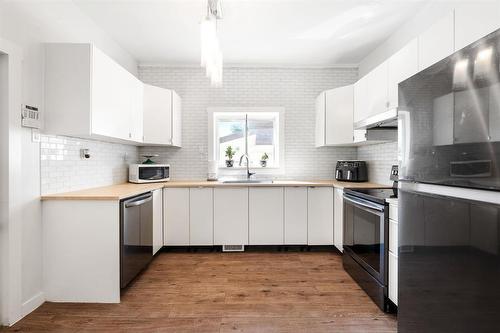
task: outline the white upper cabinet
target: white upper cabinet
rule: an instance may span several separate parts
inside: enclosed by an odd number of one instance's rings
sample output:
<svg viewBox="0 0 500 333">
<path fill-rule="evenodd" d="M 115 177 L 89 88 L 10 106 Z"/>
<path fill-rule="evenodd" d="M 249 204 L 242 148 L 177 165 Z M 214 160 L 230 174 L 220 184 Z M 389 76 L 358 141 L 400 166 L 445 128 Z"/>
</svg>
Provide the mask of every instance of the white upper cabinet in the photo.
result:
<svg viewBox="0 0 500 333">
<path fill-rule="evenodd" d="M 142 83 L 135 77 L 105 54 L 91 44 L 62 44 L 46 44 L 45 53 L 45 131 L 49 133 L 79 137 L 108 139 L 112 141 L 119 141 L 142 142 Z"/>
<path fill-rule="evenodd" d="M 179 96 L 175 91 L 146 84 L 143 85 L 144 91 L 143 103 L 144 119 L 144 143 L 150 145 L 166 145 L 181 146 L 181 100 Z"/>
<path fill-rule="evenodd" d="M 364 119 L 368 117 L 368 105 L 366 96 L 368 89 L 366 76 L 358 80 L 354 85 L 354 113 L 353 118 L 355 123 Z"/>
<path fill-rule="evenodd" d="M 492 32 L 500 28 L 500 1 L 479 1 L 475 2 L 459 3 L 455 9 L 455 50 L 459 50 Z"/>
<path fill-rule="evenodd" d="M 317 99 L 316 122 L 316 147 L 324 146 L 343 145 L 353 144 L 353 125 L 354 99 L 353 95 L 354 91 L 353 85 L 349 85 L 342 87 L 328 90 L 320 94 Z"/>
<path fill-rule="evenodd" d="M 368 117 L 376 115 L 382 113 L 386 111 L 388 106 L 388 65 L 386 60 L 369 73 L 366 76 L 366 80 L 367 88 L 365 91 L 366 105 Z"/>
<path fill-rule="evenodd" d="M 418 37 L 419 61 L 419 70 L 422 70 L 428 67 L 450 55 L 454 52 L 454 11 L 452 11 L 436 22 L 425 31 Z"/>
<path fill-rule="evenodd" d="M 414 75 L 418 72 L 418 40 L 417 37 L 388 59 L 388 107 L 389 109 L 398 107 L 398 87 L 399 83 Z"/>
</svg>

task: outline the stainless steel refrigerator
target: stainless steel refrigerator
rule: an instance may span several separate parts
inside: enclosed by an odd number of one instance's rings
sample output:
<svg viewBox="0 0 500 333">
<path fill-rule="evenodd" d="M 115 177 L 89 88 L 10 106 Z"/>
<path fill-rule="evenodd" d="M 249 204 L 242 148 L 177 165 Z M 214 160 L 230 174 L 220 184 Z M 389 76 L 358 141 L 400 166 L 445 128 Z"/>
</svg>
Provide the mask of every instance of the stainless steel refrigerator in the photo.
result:
<svg viewBox="0 0 500 333">
<path fill-rule="evenodd" d="M 398 327 L 399 332 L 498 332 L 500 328 L 500 76 L 499 68 L 500 48 L 500 31 L 496 31 L 399 84 L 398 150 L 399 166 L 399 236 L 398 259 L 399 264 Z"/>
</svg>

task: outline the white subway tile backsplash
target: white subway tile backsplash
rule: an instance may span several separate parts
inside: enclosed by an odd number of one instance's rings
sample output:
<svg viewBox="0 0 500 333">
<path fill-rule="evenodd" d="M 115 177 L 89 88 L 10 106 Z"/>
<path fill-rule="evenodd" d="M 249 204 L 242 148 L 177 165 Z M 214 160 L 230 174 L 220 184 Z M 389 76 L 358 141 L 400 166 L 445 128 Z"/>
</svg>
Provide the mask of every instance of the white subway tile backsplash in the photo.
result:
<svg viewBox="0 0 500 333">
<path fill-rule="evenodd" d="M 390 179 L 390 174 L 391 166 L 398 164 L 397 159 L 397 142 L 391 142 L 389 143 L 385 143 L 358 147 L 358 159 L 367 161 L 368 171 L 368 176 L 370 181 L 386 185 L 392 185 L 392 181 Z"/>
<path fill-rule="evenodd" d="M 41 170 L 41 190 L 42 194 L 62 192 L 126 182 L 128 178 L 128 164 L 138 162 L 138 148 L 134 146 L 59 136 L 42 135 L 40 148 Z M 91 159 L 80 159 L 80 149 L 90 149 Z"/>
</svg>

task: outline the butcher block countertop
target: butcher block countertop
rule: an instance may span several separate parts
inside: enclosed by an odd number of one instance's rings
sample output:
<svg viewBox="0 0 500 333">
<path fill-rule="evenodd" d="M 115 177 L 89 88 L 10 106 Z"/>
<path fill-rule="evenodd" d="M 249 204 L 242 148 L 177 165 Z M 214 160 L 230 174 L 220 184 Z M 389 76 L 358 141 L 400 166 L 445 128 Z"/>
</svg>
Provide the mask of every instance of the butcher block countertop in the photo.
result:
<svg viewBox="0 0 500 333">
<path fill-rule="evenodd" d="M 303 181 L 301 180 L 275 180 L 271 183 L 223 183 L 220 181 L 194 181 L 190 180 L 184 181 L 178 181 L 174 181 L 144 184 L 138 184 L 128 183 L 88 189 L 70 192 L 45 195 L 40 198 L 43 200 L 120 200 L 154 190 L 164 188 L 205 187 L 295 187 L 299 186 L 316 187 L 354 188 L 374 188 L 387 187 L 389 186 L 368 182 L 353 183 L 355 182 L 342 182 L 334 180 Z"/>
</svg>

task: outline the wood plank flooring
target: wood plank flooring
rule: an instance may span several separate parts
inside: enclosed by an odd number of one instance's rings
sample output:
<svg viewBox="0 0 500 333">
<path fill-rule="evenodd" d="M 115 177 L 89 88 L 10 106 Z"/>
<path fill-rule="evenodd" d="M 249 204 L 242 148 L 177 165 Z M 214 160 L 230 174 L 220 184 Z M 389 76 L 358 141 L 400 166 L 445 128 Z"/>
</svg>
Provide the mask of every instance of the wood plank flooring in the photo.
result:
<svg viewBox="0 0 500 333">
<path fill-rule="evenodd" d="M 235 253 L 177 253 L 163 252 L 158 255 L 148 268 L 122 295 L 122 304 L 86 304 L 46 303 L 15 325 L 5 331 L 35 332 L 223 332 L 396 332 L 396 317 L 381 312 L 342 268 L 341 256 L 335 253 L 323 252 L 257 252 Z"/>
</svg>

